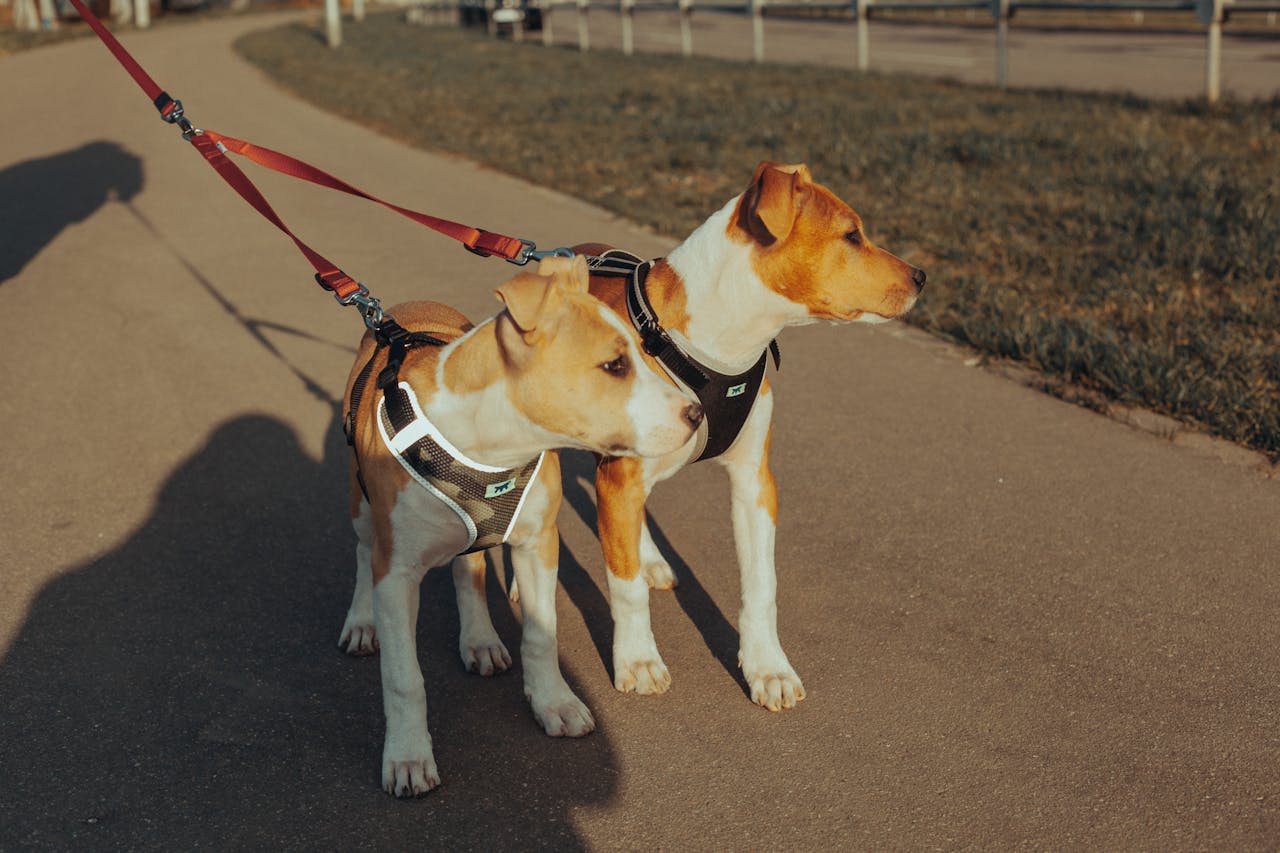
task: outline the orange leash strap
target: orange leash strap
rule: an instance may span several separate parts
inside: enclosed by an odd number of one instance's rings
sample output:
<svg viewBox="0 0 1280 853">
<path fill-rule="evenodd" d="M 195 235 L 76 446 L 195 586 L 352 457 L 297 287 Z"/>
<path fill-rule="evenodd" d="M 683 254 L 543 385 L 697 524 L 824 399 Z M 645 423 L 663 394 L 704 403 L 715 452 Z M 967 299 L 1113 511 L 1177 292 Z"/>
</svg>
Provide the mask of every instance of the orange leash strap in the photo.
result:
<svg viewBox="0 0 1280 853">
<path fill-rule="evenodd" d="M 366 323 L 370 322 L 374 311 L 381 320 L 377 301 L 367 296 L 368 290 L 303 241 L 289 229 L 245 173 L 226 154 L 232 152 L 274 171 L 377 203 L 422 225 L 461 242 L 466 249 L 482 256 L 496 256 L 519 265 L 554 252 L 538 252 L 532 242 L 478 229 L 404 208 L 375 197 L 311 165 L 285 154 L 211 131 L 198 129 L 185 116 L 182 103 L 163 91 L 123 46 L 81 0 L 68 0 L 140 87 L 151 99 L 165 121 L 179 126 L 183 136 L 239 195 L 265 218 L 289 237 L 316 271 L 315 280 L 343 304 L 357 303 L 366 314 Z"/>
</svg>

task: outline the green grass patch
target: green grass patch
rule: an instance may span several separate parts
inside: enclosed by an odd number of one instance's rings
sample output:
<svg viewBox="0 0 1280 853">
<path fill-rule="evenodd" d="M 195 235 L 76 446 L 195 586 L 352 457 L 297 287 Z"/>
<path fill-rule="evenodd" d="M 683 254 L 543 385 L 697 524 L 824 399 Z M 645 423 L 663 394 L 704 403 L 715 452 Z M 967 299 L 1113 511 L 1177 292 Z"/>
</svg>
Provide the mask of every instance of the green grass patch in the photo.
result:
<svg viewBox="0 0 1280 853">
<path fill-rule="evenodd" d="M 997 356 L 1028 362 L 1052 380 L 1103 398 L 1152 408 L 1276 456 L 1280 441 L 1280 100 L 1209 107 L 1057 92 L 1013 92 L 838 70 L 554 49 L 495 40 L 471 32 L 404 25 L 393 14 L 346 28 L 340 51 L 323 50 L 315 29 L 298 24 L 242 37 L 237 49 L 291 90 L 338 113 L 421 147 L 451 151 L 606 207 L 673 236 L 683 236 L 744 186 L 759 159 L 809 163 L 815 175 L 861 212 L 873 239 L 929 271 L 929 287 L 909 321 Z"/>
</svg>

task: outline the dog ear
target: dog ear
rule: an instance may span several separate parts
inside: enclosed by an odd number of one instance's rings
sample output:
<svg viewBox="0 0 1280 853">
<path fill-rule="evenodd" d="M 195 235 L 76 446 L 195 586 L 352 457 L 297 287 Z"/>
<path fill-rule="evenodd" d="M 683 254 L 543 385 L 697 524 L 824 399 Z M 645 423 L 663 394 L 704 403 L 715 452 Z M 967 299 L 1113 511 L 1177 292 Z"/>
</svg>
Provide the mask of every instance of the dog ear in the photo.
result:
<svg viewBox="0 0 1280 853">
<path fill-rule="evenodd" d="M 739 226 L 757 242 L 766 246 L 785 239 L 791 232 L 808 188 L 812 182 L 808 168 L 805 164 L 783 165 L 765 161 L 758 165 L 751 184 L 739 202 L 736 220 Z"/>
<path fill-rule="evenodd" d="M 589 270 L 586 257 L 582 255 L 575 255 L 570 258 L 555 256 L 545 258 L 540 261 L 538 271 L 540 275 L 556 277 L 558 282 L 572 292 L 586 293 L 589 285 Z"/>
<path fill-rule="evenodd" d="M 515 326 L 523 335 L 527 343 L 533 343 L 531 335 L 535 333 L 548 310 L 556 299 L 553 277 L 531 273 L 521 273 L 499 287 L 495 292 L 497 296 L 505 305 L 507 312 Z"/>
</svg>

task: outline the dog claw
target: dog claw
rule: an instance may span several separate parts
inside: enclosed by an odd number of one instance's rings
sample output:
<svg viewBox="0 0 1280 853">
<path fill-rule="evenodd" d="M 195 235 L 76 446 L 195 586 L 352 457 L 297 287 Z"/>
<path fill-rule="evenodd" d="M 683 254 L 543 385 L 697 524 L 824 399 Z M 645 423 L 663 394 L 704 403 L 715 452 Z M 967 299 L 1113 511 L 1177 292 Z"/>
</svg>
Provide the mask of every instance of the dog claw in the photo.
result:
<svg viewBox="0 0 1280 853">
<path fill-rule="evenodd" d="M 424 759 L 416 759 L 404 761 L 385 761 L 383 769 L 383 787 L 386 792 L 400 798 L 417 797 L 430 792 L 440 785 L 441 781 L 433 758 L 428 757 Z"/>
<path fill-rule="evenodd" d="M 374 626 L 371 619 L 368 623 L 353 621 L 349 616 L 347 621 L 344 625 L 338 643 L 339 647 L 349 655 L 358 656 L 365 656 L 372 655 L 380 649 Z"/>
<path fill-rule="evenodd" d="M 794 708 L 806 695 L 804 688 L 798 676 L 793 671 L 784 673 L 777 672 L 753 676 L 748 676 L 752 701 L 772 712 Z"/>
<path fill-rule="evenodd" d="M 551 697 L 544 699 L 529 697 L 535 717 L 543 727 L 546 734 L 553 737 L 582 737 L 595 730 L 595 721 L 589 709 L 565 686 L 563 692 L 558 692 Z"/>
<path fill-rule="evenodd" d="M 664 561 L 652 561 L 644 564 L 642 570 L 649 587 L 660 590 L 672 590 L 678 585 L 678 579 L 669 564 Z"/>
<path fill-rule="evenodd" d="M 496 637 L 490 640 L 460 644 L 461 659 L 467 671 L 486 677 L 508 670 L 512 663 L 511 657 L 504 645 Z"/>
<path fill-rule="evenodd" d="M 654 659 L 616 666 L 615 688 L 624 693 L 633 692 L 644 695 L 653 695 L 665 693 L 670 687 L 671 677 L 665 663 L 659 659 Z"/>
</svg>

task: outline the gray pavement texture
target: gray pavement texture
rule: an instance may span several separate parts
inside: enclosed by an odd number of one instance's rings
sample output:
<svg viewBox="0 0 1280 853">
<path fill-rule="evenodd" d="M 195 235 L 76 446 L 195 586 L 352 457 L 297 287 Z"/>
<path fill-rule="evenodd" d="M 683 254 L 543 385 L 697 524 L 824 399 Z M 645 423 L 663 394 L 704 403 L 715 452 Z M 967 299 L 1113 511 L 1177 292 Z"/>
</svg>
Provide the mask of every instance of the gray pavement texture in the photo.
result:
<svg viewBox="0 0 1280 853">
<path fill-rule="evenodd" d="M 654 595 L 654 628 L 675 682 L 661 698 L 616 694 L 607 671 L 611 631 L 586 458 L 569 456 L 559 605 L 561 662 L 600 725 L 577 742 L 546 738 L 523 703 L 519 671 L 487 680 L 461 671 L 449 573 L 431 573 L 424 584 L 420 644 L 443 787 L 420 801 L 396 802 L 378 790 L 381 717 L 377 660 L 345 658 L 334 646 L 350 595 L 354 540 L 344 516 L 344 456 L 336 404 L 361 327 L 316 287 L 292 247 L 234 196 L 155 114 L 98 43 L 81 41 L 0 59 L 0 483 L 0 849 L 870 849 L 877 848 L 1274 849 L 1280 841 L 1280 484 L 966 366 L 948 348 L 901 327 L 798 329 L 784 335 L 773 455 L 782 498 L 778 539 L 780 634 L 809 691 L 799 709 L 774 716 L 750 704 L 735 666 L 737 582 L 722 473 L 697 465 L 657 490 L 651 508 L 657 538 L 678 571 L 679 589 Z M 657 254 L 670 245 L 587 205 L 453 159 L 412 150 L 290 99 L 233 55 L 232 37 L 271 19 L 224 20 L 129 37 L 128 44 L 199 123 L 291 152 L 393 200 L 551 245 L 598 239 Z M 497 309 L 490 292 L 512 268 L 478 258 L 376 207 L 260 172 L 253 174 L 289 223 L 389 299 L 439 298 L 478 318 Z M 497 593 L 491 607 L 508 646 L 518 649 L 518 621 Z"/>
<path fill-rule="evenodd" d="M 1011 88 L 1056 89 L 1126 93 L 1159 98 L 1202 98 L 1205 92 L 1206 38 L 1203 33 L 1050 31 L 1018 27 L 1016 18 L 1008 39 L 1008 77 Z M 963 28 L 952 26 L 874 22 L 870 24 L 870 69 L 874 72 L 903 73 L 991 86 L 996 82 L 996 39 L 994 27 Z M 765 57 L 767 61 L 856 67 L 856 28 L 851 20 L 812 20 L 770 16 L 764 23 Z M 1222 51 L 1222 90 L 1225 96 L 1246 99 L 1280 96 L 1280 29 L 1271 38 L 1231 34 L 1229 24 Z M 752 22 L 746 15 L 696 11 L 691 21 L 695 54 L 750 61 L 753 49 Z M 637 52 L 677 53 L 682 49 L 678 12 L 643 8 L 634 13 L 634 47 Z M 591 49 L 622 49 L 622 24 L 618 12 L 592 8 L 588 16 Z M 558 6 L 551 16 L 553 38 L 556 43 L 577 45 L 576 10 Z M 1187 26 L 1195 28 L 1195 17 L 1187 12 Z"/>
</svg>

